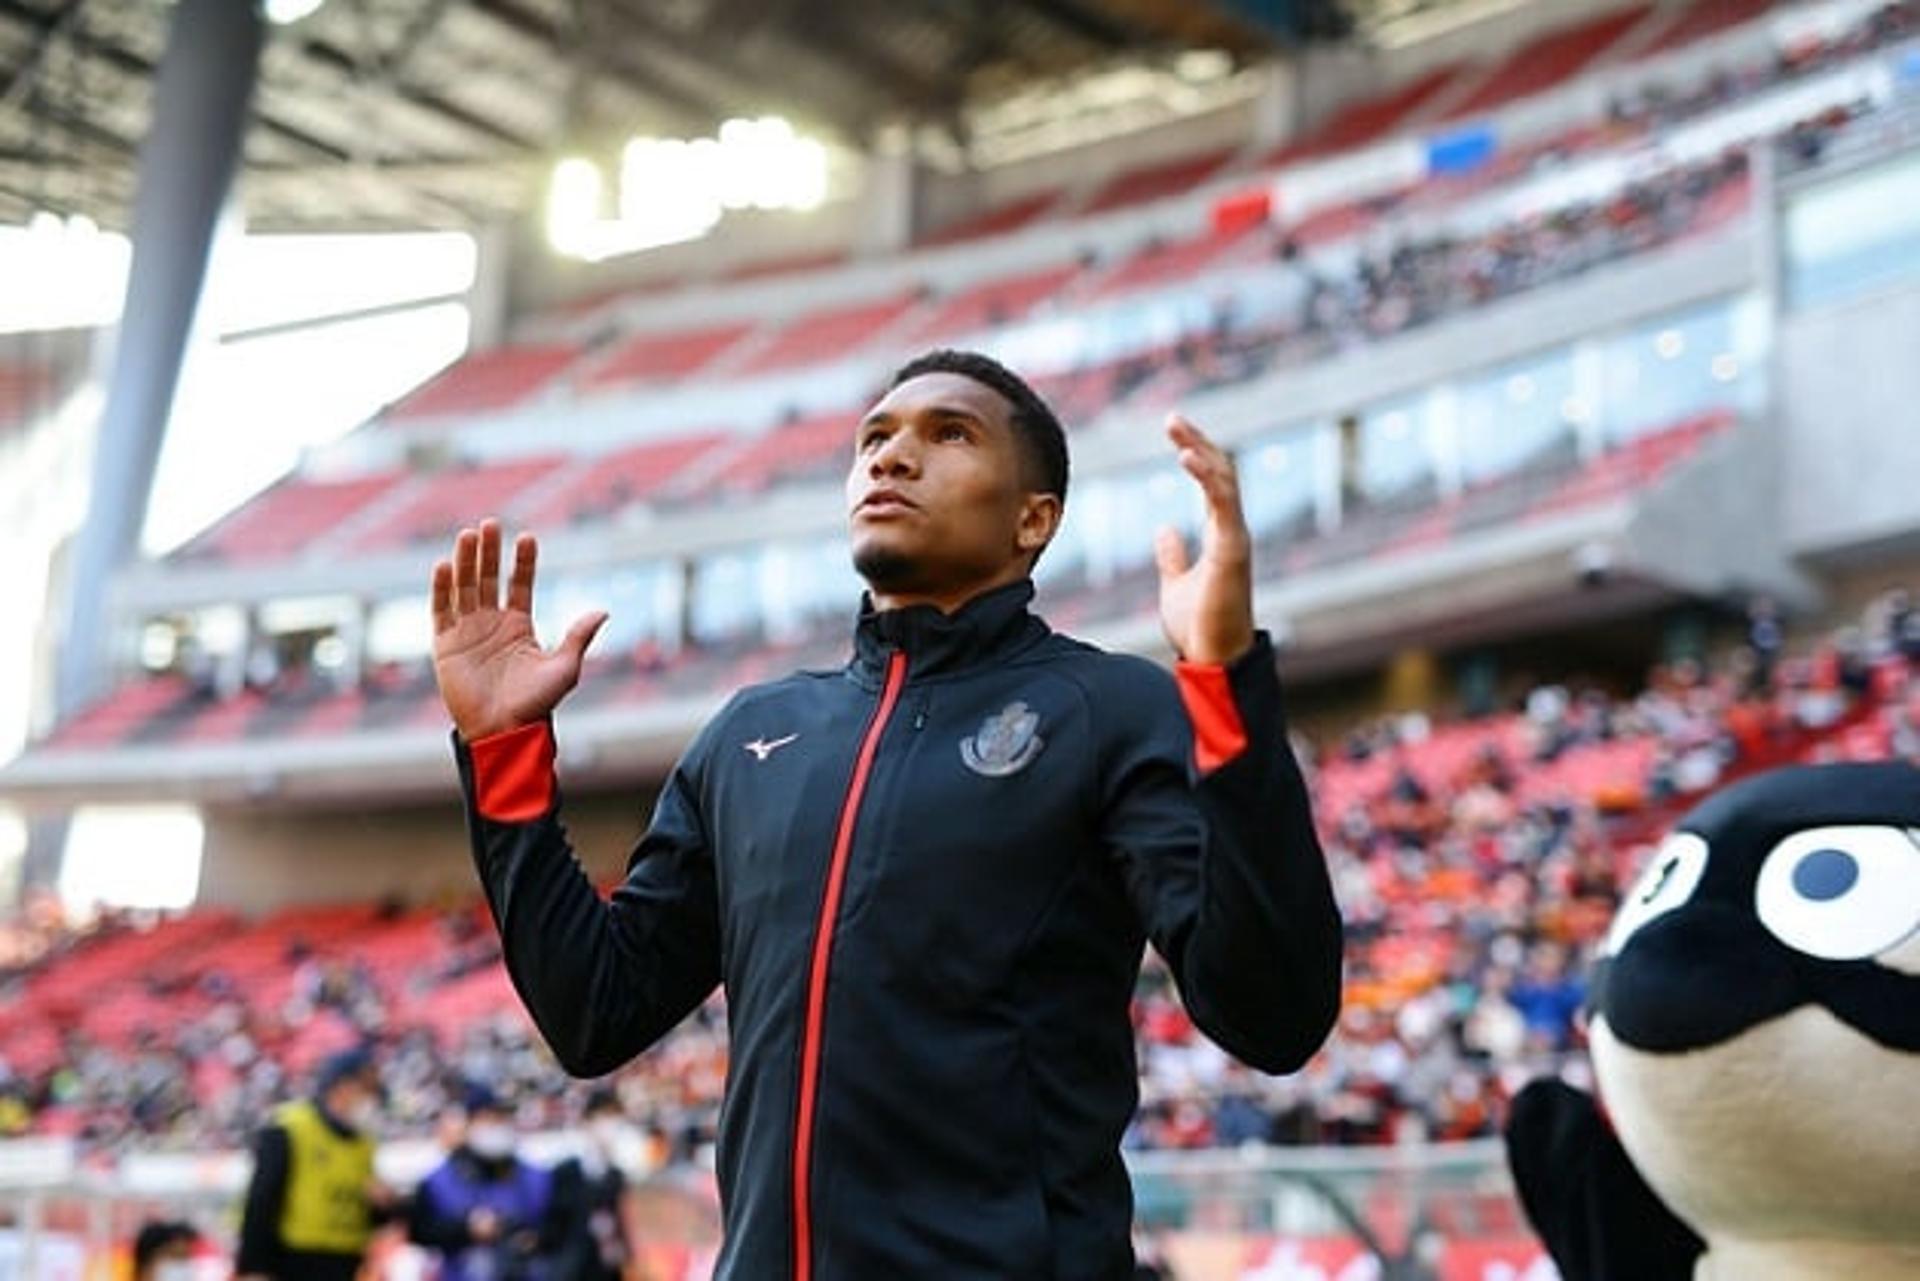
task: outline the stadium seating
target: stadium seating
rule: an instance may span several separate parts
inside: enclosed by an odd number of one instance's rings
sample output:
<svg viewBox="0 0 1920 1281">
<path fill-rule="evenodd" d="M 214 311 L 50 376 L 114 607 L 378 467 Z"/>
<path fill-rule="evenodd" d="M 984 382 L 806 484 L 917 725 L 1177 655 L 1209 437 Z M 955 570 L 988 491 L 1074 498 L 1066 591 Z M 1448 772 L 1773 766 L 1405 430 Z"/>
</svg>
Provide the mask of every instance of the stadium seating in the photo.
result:
<svg viewBox="0 0 1920 1281">
<path fill-rule="evenodd" d="M 1222 172 L 1234 153 L 1231 149 L 1213 151 L 1148 166 L 1120 174 L 1094 193 L 1080 212 L 1084 214 L 1098 214 L 1183 194 Z"/>
<path fill-rule="evenodd" d="M 533 486 L 565 465 L 563 457 L 550 455 L 488 464 L 458 465 L 420 477 L 369 525 L 359 530 L 344 550 L 362 551 L 402 547 L 412 543 L 444 540 L 482 514 L 508 514 Z"/>
<path fill-rule="evenodd" d="M 407 477 L 399 471 L 337 481 L 288 479 L 262 494 L 195 539 L 178 553 L 187 558 L 207 558 L 237 563 L 289 559 L 306 550 L 315 539 L 341 525 L 401 484 Z"/>
<path fill-rule="evenodd" d="M 1082 270 L 1079 264 L 1070 264 L 989 281 L 959 291 L 937 303 L 934 312 L 901 336 L 903 345 L 925 345 L 1018 322 L 1054 298 L 1060 297 Z"/>
<path fill-rule="evenodd" d="M 1757 18 L 1771 7 L 1771 0 L 1715 0 L 1714 3 L 1677 6 L 1672 9 L 1667 23 L 1654 38 L 1635 53 L 1637 58 L 1648 58 L 1678 49 L 1695 42 L 1734 28 Z"/>
<path fill-rule="evenodd" d="M 390 409 L 386 416 L 392 421 L 461 417 L 506 409 L 522 403 L 549 386 L 580 356 L 579 348 L 569 345 L 512 345 L 480 350 L 468 355 Z"/>
<path fill-rule="evenodd" d="M 1528 42 L 1498 65 L 1469 94 L 1446 109 L 1444 119 L 1453 120 L 1488 113 L 1517 100 L 1548 90 L 1600 60 L 1648 17 L 1651 5 L 1640 5 L 1561 28 Z"/>
<path fill-rule="evenodd" d="M 535 529 L 584 524 L 612 518 L 630 506 L 649 501 L 668 488 L 692 466 L 723 448 L 733 438 L 723 433 L 694 433 L 636 445 L 587 462 L 581 479 L 528 508 L 520 515 L 526 526 Z"/>
<path fill-rule="evenodd" d="M 738 497 L 758 492 L 778 481 L 816 478 L 829 471 L 842 471 L 851 457 L 854 426 L 861 408 L 849 407 L 844 410 L 811 415 L 782 424 L 770 432 L 737 442 L 723 461 L 713 468 L 709 490 Z"/>
<path fill-rule="evenodd" d="M 578 379 L 585 390 L 602 389 L 695 376 L 753 329 L 751 324 L 736 324 L 684 332 L 638 335 L 621 343 L 604 357 L 596 358 Z"/>
<path fill-rule="evenodd" d="M 0 433 L 22 423 L 30 416 L 44 407 L 46 399 L 53 390 L 54 380 L 52 373 L 39 365 L 20 362 L 0 361 Z"/>
<path fill-rule="evenodd" d="M 732 371 L 739 375 L 762 374 L 852 354 L 919 303 L 918 291 L 851 306 L 828 308 L 793 319 L 743 359 Z"/>
<path fill-rule="evenodd" d="M 1008 235 L 1041 220 L 1062 200 L 1062 191 L 1051 190 L 1013 200 L 953 221 L 921 237 L 918 244 L 930 247 Z"/>
<path fill-rule="evenodd" d="M 1207 232 L 1189 239 L 1149 244 L 1099 280 L 1092 296 L 1102 298 L 1190 279 L 1203 272 L 1220 269 L 1264 243 L 1266 238 L 1254 228 L 1242 226 Z"/>
<path fill-rule="evenodd" d="M 1462 74 L 1463 64 L 1451 63 L 1417 75 L 1403 85 L 1346 104 L 1317 125 L 1269 154 L 1263 162 L 1269 165 L 1287 164 L 1363 147 L 1391 134 L 1443 93 Z"/>
</svg>

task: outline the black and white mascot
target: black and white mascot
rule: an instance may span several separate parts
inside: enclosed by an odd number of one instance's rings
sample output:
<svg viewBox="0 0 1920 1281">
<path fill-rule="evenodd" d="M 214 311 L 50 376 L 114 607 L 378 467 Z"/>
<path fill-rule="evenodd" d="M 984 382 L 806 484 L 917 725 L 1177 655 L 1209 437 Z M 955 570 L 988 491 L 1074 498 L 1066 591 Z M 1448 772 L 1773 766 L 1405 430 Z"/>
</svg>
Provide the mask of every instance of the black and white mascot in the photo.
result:
<svg viewBox="0 0 1920 1281">
<path fill-rule="evenodd" d="M 1785 768 L 1730 786 L 1696 808 L 1663 843 L 1619 908 L 1591 977 L 1590 1044 L 1600 1102 L 1557 1081 L 1534 1082 L 1515 1099 L 1507 1135 L 1510 1160 L 1527 1213 L 1568 1281 L 1913 1281 L 1920 1278 L 1920 770 L 1903 764 L 1847 764 Z"/>
</svg>

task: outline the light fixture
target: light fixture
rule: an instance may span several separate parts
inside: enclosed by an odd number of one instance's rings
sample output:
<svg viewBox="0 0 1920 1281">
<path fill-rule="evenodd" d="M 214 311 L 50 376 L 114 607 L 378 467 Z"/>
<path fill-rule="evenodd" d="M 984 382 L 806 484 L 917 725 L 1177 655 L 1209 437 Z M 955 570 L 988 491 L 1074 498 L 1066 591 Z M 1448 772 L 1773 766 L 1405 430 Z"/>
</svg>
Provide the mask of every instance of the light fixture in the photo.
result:
<svg viewBox="0 0 1920 1281">
<path fill-rule="evenodd" d="M 274 24 L 285 25 L 297 22 L 311 15 L 324 5 L 325 0 L 263 0 L 262 9 L 265 17 Z"/>
</svg>

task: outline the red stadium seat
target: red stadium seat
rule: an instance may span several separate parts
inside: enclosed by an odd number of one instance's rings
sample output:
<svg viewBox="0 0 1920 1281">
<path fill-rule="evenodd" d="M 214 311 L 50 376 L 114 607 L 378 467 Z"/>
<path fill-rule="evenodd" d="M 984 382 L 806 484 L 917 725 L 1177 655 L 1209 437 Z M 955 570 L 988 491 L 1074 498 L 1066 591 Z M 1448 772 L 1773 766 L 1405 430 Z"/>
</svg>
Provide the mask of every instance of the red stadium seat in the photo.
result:
<svg viewBox="0 0 1920 1281">
<path fill-rule="evenodd" d="M 788 323 L 733 370 L 742 375 L 763 373 L 845 356 L 867 343 L 919 303 L 918 292 L 856 305 L 830 308 L 798 317 Z"/>
<path fill-rule="evenodd" d="M 1607 53 L 1650 14 L 1652 6 L 1644 4 L 1553 31 L 1531 41 L 1504 59 L 1469 95 L 1446 110 L 1445 119 L 1452 120 L 1489 112 L 1525 97 L 1540 93 L 1581 72 Z"/>
<path fill-rule="evenodd" d="M 920 245 L 931 247 L 1006 235 L 1042 219 L 1061 199 L 1062 191 L 1052 190 L 1007 202 L 947 224 L 920 238 Z"/>
<path fill-rule="evenodd" d="M 1059 297 L 1083 270 L 1078 264 L 1047 268 L 1009 278 L 993 280 L 961 291 L 939 303 L 936 311 L 902 338 L 903 344 L 923 344 L 1019 321 L 1047 301 Z"/>
<path fill-rule="evenodd" d="M 548 386 L 579 357 L 580 348 L 568 345 L 504 346 L 470 354 L 387 411 L 391 422 L 477 414 L 502 410 L 520 404 Z"/>
<path fill-rule="evenodd" d="M 1095 192 L 1081 211 L 1085 214 L 1096 214 L 1183 194 L 1219 174 L 1234 155 L 1233 149 L 1224 149 L 1151 165 L 1124 173 L 1109 181 Z"/>
<path fill-rule="evenodd" d="M 754 326 L 742 323 L 675 333 L 638 335 L 622 342 L 606 356 L 595 360 L 579 379 L 582 387 L 588 390 L 602 390 L 638 383 L 666 381 L 694 376 L 751 331 Z"/>
<path fill-rule="evenodd" d="M 407 476 L 397 471 L 339 481 L 288 479 L 255 498 L 175 554 L 189 558 L 206 557 L 235 562 L 289 559 L 310 548 L 317 540 L 394 489 Z"/>
<path fill-rule="evenodd" d="M 632 505 L 648 501 L 666 489 L 689 468 L 735 438 L 725 433 L 709 432 L 642 443 L 591 461 L 579 483 L 572 485 L 524 511 L 521 518 L 529 528 L 538 529 L 610 518 Z"/>
<path fill-rule="evenodd" d="M 1431 70 L 1396 88 L 1347 104 L 1316 126 L 1269 154 L 1262 163 L 1273 165 L 1285 164 L 1363 147 L 1389 135 L 1442 93 L 1462 72 L 1463 64 L 1452 63 Z"/>
<path fill-rule="evenodd" d="M 346 550 L 374 550 L 448 538 L 461 527 L 488 517 L 510 514 L 515 502 L 564 464 L 563 458 L 550 455 L 485 464 L 458 466 L 417 478 L 414 487 L 377 521 L 352 539 Z"/>
<path fill-rule="evenodd" d="M 1635 58 L 1649 58 L 1726 31 L 1757 18 L 1771 8 L 1771 0 L 1713 0 L 1709 3 L 1698 3 L 1677 7 L 1671 14 L 1667 24 L 1652 41 L 1635 54 Z"/>
</svg>

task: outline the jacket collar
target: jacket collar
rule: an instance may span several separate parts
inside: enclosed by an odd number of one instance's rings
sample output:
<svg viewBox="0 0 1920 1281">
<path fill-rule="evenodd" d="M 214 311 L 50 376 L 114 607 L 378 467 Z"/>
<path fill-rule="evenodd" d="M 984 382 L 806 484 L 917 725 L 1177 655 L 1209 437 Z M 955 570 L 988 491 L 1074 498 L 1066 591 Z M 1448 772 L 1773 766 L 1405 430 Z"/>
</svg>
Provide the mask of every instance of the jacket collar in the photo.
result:
<svg viewBox="0 0 1920 1281">
<path fill-rule="evenodd" d="M 907 653 L 909 679 L 938 675 L 1009 656 L 1049 633 L 1045 623 L 1026 608 L 1035 593 L 1032 581 L 1024 579 L 977 595 L 950 615 L 929 604 L 895 610 L 875 611 L 870 596 L 864 595 L 855 631 L 854 655 L 849 670 L 864 683 L 878 683 L 884 675 L 889 655 L 897 649 Z"/>
</svg>

